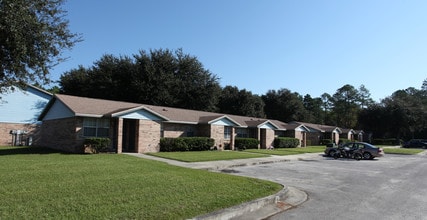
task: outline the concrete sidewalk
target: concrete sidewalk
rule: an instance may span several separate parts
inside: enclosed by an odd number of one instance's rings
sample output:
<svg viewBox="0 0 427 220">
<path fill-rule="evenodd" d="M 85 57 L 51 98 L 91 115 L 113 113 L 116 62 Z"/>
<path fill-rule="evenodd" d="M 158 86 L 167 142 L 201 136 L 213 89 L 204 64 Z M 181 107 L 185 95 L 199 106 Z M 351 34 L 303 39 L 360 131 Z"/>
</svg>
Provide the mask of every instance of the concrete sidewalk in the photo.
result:
<svg viewBox="0 0 427 220">
<path fill-rule="evenodd" d="M 211 213 L 193 218 L 193 219 L 214 220 L 233 219 L 246 220 L 265 219 L 275 214 L 297 206 L 306 201 L 308 197 L 306 193 L 293 187 L 286 186 L 285 185 L 281 191 L 273 195 L 221 210 Z M 264 164 L 286 162 L 304 160 L 316 160 L 324 156 L 322 153 L 310 153 L 282 156 L 274 156 L 258 158 L 229 160 L 219 161 L 197 162 L 190 163 L 161 158 L 144 154 L 132 153 L 123 153 L 126 154 L 147 159 L 161 161 L 172 165 L 195 169 L 201 169 L 216 172 L 226 172 L 235 167 Z"/>
<path fill-rule="evenodd" d="M 283 156 L 279 156 L 273 155 L 269 157 L 252 158 L 246 159 L 226 160 L 218 161 L 196 162 L 184 162 L 162 158 L 148 155 L 144 154 L 134 153 L 122 153 L 129 155 L 147 159 L 161 161 L 173 165 L 178 166 L 195 169 L 199 169 L 211 171 L 221 171 L 225 169 L 242 166 L 247 166 L 273 163 L 294 161 L 303 160 L 310 160 L 318 158 L 323 156 L 323 153 L 310 153 L 291 155 Z"/>
</svg>

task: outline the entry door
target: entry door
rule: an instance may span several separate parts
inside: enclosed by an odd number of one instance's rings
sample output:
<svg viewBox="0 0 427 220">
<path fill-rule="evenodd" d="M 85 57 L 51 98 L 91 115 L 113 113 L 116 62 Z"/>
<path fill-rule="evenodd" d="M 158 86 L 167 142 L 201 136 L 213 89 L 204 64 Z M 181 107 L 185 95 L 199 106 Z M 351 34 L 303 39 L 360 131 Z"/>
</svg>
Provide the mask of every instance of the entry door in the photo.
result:
<svg viewBox="0 0 427 220">
<path fill-rule="evenodd" d="M 122 148 L 123 152 L 136 152 L 137 140 L 137 130 L 138 132 L 137 125 L 137 120 L 131 119 L 124 119 L 123 121 L 123 125 Z"/>
<path fill-rule="evenodd" d="M 260 129 L 260 146 L 261 144 L 260 148 L 262 149 L 266 149 L 267 147 L 266 139 L 267 135 L 266 134 L 266 129 Z"/>
</svg>

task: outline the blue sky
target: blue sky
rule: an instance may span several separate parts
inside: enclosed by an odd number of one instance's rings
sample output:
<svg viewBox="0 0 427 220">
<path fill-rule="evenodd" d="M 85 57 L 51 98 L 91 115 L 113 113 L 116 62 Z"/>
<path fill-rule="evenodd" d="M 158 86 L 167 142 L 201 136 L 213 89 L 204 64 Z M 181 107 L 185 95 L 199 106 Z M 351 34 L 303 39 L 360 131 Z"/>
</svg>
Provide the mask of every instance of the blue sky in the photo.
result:
<svg viewBox="0 0 427 220">
<path fill-rule="evenodd" d="M 61 74 L 82 65 L 88 68 L 105 54 L 112 54 L 116 56 L 137 54 L 139 50 L 176 49 L 182 48 L 184 53 L 196 56 L 206 69 L 219 77 L 222 86 L 231 85 L 261 95 L 272 89 L 277 90 L 285 88 L 302 95 L 309 94 L 313 97 L 319 97 L 324 93 L 334 94 L 338 88 L 348 84 L 358 87 L 363 84 L 370 92 L 375 102 L 390 95 L 397 90 L 411 87 L 420 88 L 423 81 L 427 76 L 427 1 L 421 0 L 289 0 L 151 0 L 68 0 L 63 7 L 68 13 L 71 32 L 81 33 L 84 41 L 79 43 L 71 50 L 64 53 L 69 59 L 52 69 L 52 80 L 58 80 Z"/>
</svg>

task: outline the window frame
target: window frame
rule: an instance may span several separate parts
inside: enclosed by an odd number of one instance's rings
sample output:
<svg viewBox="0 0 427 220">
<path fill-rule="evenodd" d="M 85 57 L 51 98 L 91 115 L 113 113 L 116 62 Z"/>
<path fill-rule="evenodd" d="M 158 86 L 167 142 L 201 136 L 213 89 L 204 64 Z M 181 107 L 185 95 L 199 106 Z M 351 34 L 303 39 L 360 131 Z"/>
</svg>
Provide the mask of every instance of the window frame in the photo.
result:
<svg viewBox="0 0 427 220">
<path fill-rule="evenodd" d="M 86 137 L 109 137 L 110 127 L 110 119 L 102 118 L 83 118 L 83 127 L 82 125 L 83 132 L 83 136 Z M 93 135 L 93 131 L 89 131 L 89 129 L 94 129 L 94 133 Z M 107 135 L 102 135 L 100 134 L 104 133 Z M 104 132 L 100 131 L 104 129 Z"/>
<path fill-rule="evenodd" d="M 230 126 L 224 126 L 224 138 L 225 140 L 229 140 L 231 139 L 232 131 L 232 127 Z"/>
<path fill-rule="evenodd" d="M 236 137 L 243 138 L 248 138 L 249 136 L 249 132 L 247 128 L 236 128 Z"/>
</svg>

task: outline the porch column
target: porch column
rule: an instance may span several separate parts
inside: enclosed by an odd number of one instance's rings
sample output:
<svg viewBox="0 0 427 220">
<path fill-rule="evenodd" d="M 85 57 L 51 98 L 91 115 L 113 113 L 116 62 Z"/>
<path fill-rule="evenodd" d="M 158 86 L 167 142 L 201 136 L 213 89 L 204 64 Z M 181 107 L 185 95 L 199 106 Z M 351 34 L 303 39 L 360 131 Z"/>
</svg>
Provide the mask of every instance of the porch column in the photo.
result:
<svg viewBox="0 0 427 220">
<path fill-rule="evenodd" d="M 117 129 L 116 127 L 117 131 L 117 153 L 122 153 L 122 144 L 123 128 L 123 118 L 118 118 Z"/>
<path fill-rule="evenodd" d="M 304 147 L 307 147 L 307 132 L 304 132 Z"/>
<path fill-rule="evenodd" d="M 334 132 L 331 132 L 331 139 L 333 143 L 338 144 L 336 141 L 336 136 Z"/>
<path fill-rule="evenodd" d="M 233 127 L 231 127 L 231 131 L 230 144 L 230 148 L 233 152 L 234 151 L 235 141 L 235 128 Z"/>
<path fill-rule="evenodd" d="M 256 131 L 256 137 L 259 142 L 258 147 L 258 149 L 261 149 L 261 139 L 260 128 L 258 128 L 256 129 L 257 133 Z"/>
</svg>

